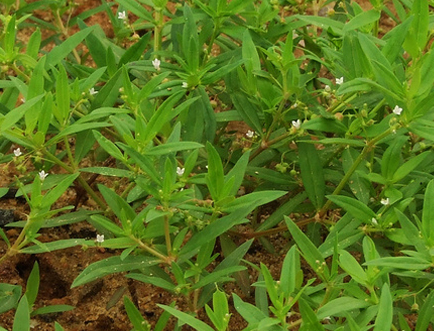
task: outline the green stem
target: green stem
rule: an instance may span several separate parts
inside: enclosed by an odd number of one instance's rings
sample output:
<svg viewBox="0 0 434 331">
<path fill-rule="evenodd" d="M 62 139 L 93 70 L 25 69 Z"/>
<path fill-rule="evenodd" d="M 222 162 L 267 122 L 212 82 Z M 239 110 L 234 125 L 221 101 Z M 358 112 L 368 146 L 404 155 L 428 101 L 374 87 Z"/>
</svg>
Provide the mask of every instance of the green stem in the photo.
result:
<svg viewBox="0 0 434 331">
<path fill-rule="evenodd" d="M 354 162 L 351 167 L 348 171 L 344 176 L 341 181 L 335 189 L 332 195 L 338 195 L 345 186 L 361 162 L 366 156 L 374 147 L 376 143 L 390 134 L 393 130 L 391 127 L 390 129 L 381 134 L 367 143 L 367 144 Z M 328 200 L 321 209 L 318 214 L 320 217 L 324 216 L 327 211 L 332 203 L 332 201 Z"/>
<path fill-rule="evenodd" d="M 160 8 L 156 8 L 155 15 L 155 19 L 154 38 L 154 52 L 158 52 L 161 48 L 161 42 L 162 40 L 161 31 L 164 24 L 163 19 L 163 10 Z"/>
<path fill-rule="evenodd" d="M 171 256 L 172 250 L 171 240 L 170 235 L 170 220 L 169 215 L 166 214 L 164 217 L 164 229 L 166 246 L 167 252 L 169 256 Z"/>
<path fill-rule="evenodd" d="M 133 236 L 130 236 L 130 238 L 134 240 L 138 244 L 140 248 L 154 256 L 160 259 L 162 263 L 164 263 L 170 265 L 172 260 L 168 257 L 154 249 L 148 245 L 144 243 L 139 239 Z"/>
<path fill-rule="evenodd" d="M 99 206 L 102 210 L 106 211 L 108 207 L 98 196 L 95 191 L 91 188 L 87 181 L 82 178 L 80 173 L 80 175 L 76 178 L 79 183 Z M 60 160 L 55 156 L 45 149 L 43 149 L 42 152 L 47 159 L 58 165 L 64 169 L 71 174 L 72 174 L 76 173 L 75 169 L 74 169 L 65 163 Z"/>
</svg>

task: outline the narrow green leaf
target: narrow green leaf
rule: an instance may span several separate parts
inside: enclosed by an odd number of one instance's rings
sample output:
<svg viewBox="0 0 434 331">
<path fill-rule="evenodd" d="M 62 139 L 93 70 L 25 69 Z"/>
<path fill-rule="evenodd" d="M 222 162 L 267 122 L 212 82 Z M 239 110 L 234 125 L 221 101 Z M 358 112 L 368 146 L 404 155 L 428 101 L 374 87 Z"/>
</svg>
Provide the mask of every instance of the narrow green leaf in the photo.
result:
<svg viewBox="0 0 434 331">
<path fill-rule="evenodd" d="M 393 304 L 392 297 L 389 286 L 386 282 L 382 288 L 381 293 L 379 307 L 377 316 L 375 322 L 375 326 L 373 331 L 378 331 L 391 330 L 392 325 L 393 313 Z"/>
<path fill-rule="evenodd" d="M 423 207 L 422 216 L 422 235 L 426 241 L 427 245 L 431 247 L 434 243 L 434 226 L 433 222 L 434 218 L 434 180 L 431 180 L 428 184 L 425 191 Z"/>
<path fill-rule="evenodd" d="M 80 274 L 74 281 L 71 286 L 71 288 L 83 285 L 92 281 L 99 278 L 112 274 L 122 272 L 135 270 L 149 267 L 155 265 L 159 263 L 158 259 L 152 257 L 142 256 L 133 256 L 129 255 L 123 260 L 121 260 L 120 256 L 115 256 L 93 263 L 80 273 Z"/>
<path fill-rule="evenodd" d="M 69 53 L 73 51 L 78 44 L 90 33 L 93 31 L 94 27 L 89 27 L 73 35 L 68 37 L 65 41 L 51 50 L 47 55 L 45 69 L 48 70 L 51 65 L 55 66 L 61 62 L 61 60 L 65 58 Z"/>
<path fill-rule="evenodd" d="M 30 313 L 28 301 L 26 295 L 23 295 L 19 303 L 18 304 L 16 312 L 14 317 L 14 321 L 12 331 L 30 331 Z"/>
<path fill-rule="evenodd" d="M 365 286 L 368 284 L 368 278 L 365 271 L 360 265 L 354 257 L 348 252 L 344 250 L 340 252 L 339 260 L 341 268 L 346 272 L 358 283 Z"/>
<path fill-rule="evenodd" d="M 39 266 L 36 260 L 32 269 L 26 284 L 26 290 L 25 294 L 27 297 L 28 302 L 29 306 L 29 310 L 32 310 L 32 307 L 36 300 L 37 295 L 39 290 L 39 283 L 40 279 L 39 272 Z"/>
<path fill-rule="evenodd" d="M 302 143 L 298 144 L 299 157 L 299 161 L 301 172 L 301 177 L 305 188 L 309 198 L 314 206 L 318 211 L 322 206 L 324 201 L 325 191 L 325 181 L 323 172 L 322 163 L 317 151 L 314 145 L 310 144 Z"/>
<path fill-rule="evenodd" d="M 430 154 L 431 154 L 431 151 L 426 151 L 412 158 L 399 167 L 396 171 L 392 179 L 393 182 L 397 182 L 404 178 L 412 171 Z"/>
<path fill-rule="evenodd" d="M 353 198 L 348 197 L 344 196 L 336 196 L 328 195 L 327 198 L 339 206 L 343 208 L 348 212 L 355 218 L 365 223 L 371 223 L 372 219 L 378 216 L 368 207 L 360 201 Z"/>
<path fill-rule="evenodd" d="M 434 292 L 432 289 L 431 292 L 424 301 L 424 302 L 421 308 L 418 313 L 418 317 L 416 325 L 415 331 L 422 331 L 429 330 L 429 325 L 432 320 L 432 317 L 434 313 Z"/>
<path fill-rule="evenodd" d="M 145 320 L 142 316 L 140 312 L 137 308 L 127 296 L 124 296 L 124 306 L 128 316 L 136 331 L 149 331 L 149 329 Z"/>
<path fill-rule="evenodd" d="M 300 331 L 324 331 L 324 328 L 319 321 L 314 311 L 304 299 L 300 298 L 299 301 L 299 305 L 300 311 L 302 318 L 302 324 L 300 328 Z"/>
<path fill-rule="evenodd" d="M 347 23 L 345 25 L 343 29 L 343 33 L 345 33 L 349 31 L 354 30 L 372 23 L 377 21 L 380 19 L 380 15 L 381 13 L 377 10 L 374 9 L 360 13 L 353 18 Z"/>
<path fill-rule="evenodd" d="M 291 248 L 286 255 L 283 262 L 280 278 L 280 286 L 283 293 L 285 297 L 289 297 L 289 296 L 296 288 L 296 282 L 298 273 L 301 269 L 300 264 L 300 257 L 295 245 L 291 247 Z"/>
<path fill-rule="evenodd" d="M 22 292 L 22 287 L 18 285 L 7 284 L 5 283 L 0 283 L 0 314 L 1 314 L 10 310 L 11 309 L 15 308 L 20 299 Z"/>
<path fill-rule="evenodd" d="M 372 304 L 364 300 L 351 297 L 341 297 L 330 301 L 323 306 L 318 309 L 317 316 L 319 320 L 323 319 L 329 316 L 342 316 L 342 314 L 348 311 L 366 308 Z"/>
<path fill-rule="evenodd" d="M 311 241 L 289 217 L 285 216 L 285 222 L 294 240 L 301 251 L 302 255 L 312 268 L 322 279 L 324 275 L 326 279 L 329 277 L 329 270 L 324 259 L 322 255 L 315 245 Z"/>
<path fill-rule="evenodd" d="M 208 155 L 208 172 L 206 176 L 206 180 L 208 188 L 212 197 L 214 201 L 218 201 L 225 197 L 221 196 L 224 185 L 224 175 L 223 170 L 222 161 L 217 151 L 210 142 L 207 142 L 206 148 Z"/>
<path fill-rule="evenodd" d="M 180 311 L 169 306 L 158 304 L 159 307 L 167 311 L 172 315 L 179 319 L 181 321 L 189 325 L 197 330 L 204 331 L 213 331 L 215 330 L 208 325 L 201 321 L 186 313 Z"/>
</svg>

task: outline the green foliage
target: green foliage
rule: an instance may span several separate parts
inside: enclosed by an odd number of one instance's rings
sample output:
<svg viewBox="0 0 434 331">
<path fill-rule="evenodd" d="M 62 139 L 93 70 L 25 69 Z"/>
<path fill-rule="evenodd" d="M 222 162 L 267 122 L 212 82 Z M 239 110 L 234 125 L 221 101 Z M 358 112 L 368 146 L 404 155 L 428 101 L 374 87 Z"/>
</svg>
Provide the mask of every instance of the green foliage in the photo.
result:
<svg viewBox="0 0 434 331">
<path fill-rule="evenodd" d="M 89 249 L 101 247 L 116 250 L 119 254 L 87 266 L 71 284 L 75 288 L 111 274 L 125 272 L 127 277 L 156 286 L 174 295 L 174 302 L 164 310 L 154 330 L 164 330 L 170 316 L 178 318 L 177 331 L 184 323 L 198 330 L 230 330 L 229 296 L 222 290 L 225 283 L 235 281 L 246 296 L 254 288 L 255 304 L 248 303 L 233 293 L 233 306 L 248 324 L 246 330 L 368 330 L 411 330 L 405 318 L 419 307 L 416 331 L 432 328 L 434 245 L 433 121 L 434 54 L 431 34 L 432 2 L 393 0 L 393 10 L 381 0 L 371 0 L 372 9 L 366 11 L 355 1 L 320 1 L 195 0 L 191 1 L 143 0 L 116 0 L 75 15 L 73 1 L 0 1 L 1 19 L 0 46 L 0 164 L 17 170 L 12 184 L 30 207 L 26 220 L 6 225 L 18 228 L 21 234 L 13 241 L 2 228 L 0 234 L 7 247 L 0 263 L 15 254 L 35 254 L 78 246 Z M 39 286 L 39 267 L 36 263 L 27 281 L 25 295 L 20 286 L 0 283 L 0 314 L 16 308 L 13 330 L 29 330 L 31 316 L 68 310 L 70 305 L 35 308 Z M 262 250 L 275 250 L 268 234 L 289 232 L 279 277 L 265 264 L 255 265 L 243 260 L 253 242 L 244 238 L 259 238 Z M 96 239 L 71 238 L 41 243 L 38 236 L 53 227 L 88 221 L 95 229 Z M 135 330 L 150 330 L 149 324 L 128 297 L 124 298 L 125 310 Z M 85 19 L 105 10 L 113 27 L 114 37 L 106 36 L 100 26 L 86 26 Z M 71 189 L 78 194 L 75 206 L 60 205 L 61 197 Z M 384 34 L 379 18 L 388 16 L 397 24 Z M 23 27 L 35 30 L 25 46 L 18 38 Z M 90 212 L 80 207 L 85 194 L 97 208 Z M 34 10 L 50 11 L 51 23 L 37 18 Z M 197 311 L 204 308 L 210 323 L 198 320 Z M 257 269 L 258 279 L 249 280 L 249 268 Z M 179 300 L 186 303 L 185 311 L 174 308 Z M 53 30 L 56 36 L 45 40 L 45 30 Z M 0 188 L 0 197 L 8 193 L 8 188 Z M 111 181 L 98 182 L 101 177 L 112 177 Z M 241 120 L 248 127 L 232 125 Z M 79 32 L 68 35 L 74 25 Z"/>
</svg>

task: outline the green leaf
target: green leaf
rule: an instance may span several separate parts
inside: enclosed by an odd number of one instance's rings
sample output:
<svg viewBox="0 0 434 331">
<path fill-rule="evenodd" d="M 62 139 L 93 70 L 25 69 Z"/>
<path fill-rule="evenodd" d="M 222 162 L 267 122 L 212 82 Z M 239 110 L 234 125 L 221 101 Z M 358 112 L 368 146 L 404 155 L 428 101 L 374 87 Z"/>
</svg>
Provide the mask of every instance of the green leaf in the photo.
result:
<svg viewBox="0 0 434 331">
<path fill-rule="evenodd" d="M 402 257 L 386 257 L 365 262 L 364 265 L 370 265 L 383 267 L 387 267 L 399 269 L 414 270 L 423 270 L 432 267 L 432 263 L 426 260 L 419 259 L 414 257 L 400 256 Z"/>
<path fill-rule="evenodd" d="M 145 320 L 142 316 L 140 312 L 130 299 L 126 296 L 124 296 L 124 306 L 130 321 L 133 325 L 134 326 L 134 330 L 139 331 L 148 331 L 150 330 Z"/>
<path fill-rule="evenodd" d="M 200 247 L 207 242 L 210 241 L 224 233 L 236 225 L 244 223 L 247 221 L 245 218 L 247 214 L 248 214 L 252 211 L 253 207 L 252 205 L 237 209 L 236 211 L 228 215 L 218 219 L 206 227 L 200 232 L 195 234 L 187 243 L 181 250 L 180 255 L 186 254 L 191 251 Z"/>
<path fill-rule="evenodd" d="M 392 179 L 393 182 L 397 182 L 404 178 L 420 164 L 431 152 L 430 151 L 426 151 L 412 158 L 397 169 Z"/>
<path fill-rule="evenodd" d="M 49 305 L 51 306 L 47 306 L 34 310 L 31 314 L 31 316 L 39 315 L 56 313 L 68 311 L 75 309 L 75 307 L 70 305 Z"/>
<path fill-rule="evenodd" d="M 234 293 L 231 295 L 233 296 L 234 304 L 235 308 L 240 315 L 250 324 L 259 323 L 259 322 L 267 317 L 264 313 L 255 306 L 251 304 L 244 302 L 239 296 Z"/>
<path fill-rule="evenodd" d="M 96 95 L 92 102 L 92 109 L 95 109 L 103 107 L 112 107 L 115 103 L 117 99 L 119 94 L 119 90 L 123 83 L 122 72 L 122 68 L 120 68 L 111 76 L 109 81 L 102 87 Z"/>
<path fill-rule="evenodd" d="M 60 239 L 62 240 L 57 240 L 52 242 L 44 243 L 41 245 L 35 245 L 26 247 L 20 250 L 21 253 L 30 254 L 36 254 L 50 252 L 57 250 L 73 247 L 86 244 L 85 243 L 85 239 Z"/>
<path fill-rule="evenodd" d="M 329 270 L 324 259 L 322 255 L 315 245 L 312 242 L 289 217 L 285 216 L 285 222 L 294 240 L 301 251 L 303 256 L 305 259 L 315 272 L 317 272 L 318 276 L 323 279 L 323 278 L 328 279 L 329 275 Z M 322 270 L 318 270 L 320 266 Z"/>
<path fill-rule="evenodd" d="M 17 28 L 16 25 L 16 15 L 14 14 L 10 19 L 8 24 L 5 30 L 3 44 L 4 51 L 6 56 L 6 59 L 11 62 L 15 61 L 14 60 L 15 54 L 15 41 Z M 3 29 L 4 27 L 5 21 L 3 21 Z"/>
<path fill-rule="evenodd" d="M 343 33 L 345 33 L 349 31 L 354 30 L 367 25 L 375 22 L 379 20 L 380 19 L 380 15 L 381 13 L 377 10 L 371 9 L 373 10 L 366 11 L 361 13 L 357 15 L 353 18 L 347 23 L 345 25 L 343 29 Z"/>
<path fill-rule="evenodd" d="M 392 140 L 391 143 L 384 153 L 381 162 L 381 170 L 382 176 L 389 180 L 392 179 L 401 162 L 401 153 L 403 145 L 407 142 L 408 138 L 407 136 L 399 136 Z"/>
<path fill-rule="evenodd" d="M 368 278 L 365 271 L 360 265 L 354 257 L 348 252 L 344 250 L 340 252 L 339 260 L 341 268 L 346 272 L 358 283 L 365 286 L 368 285 Z"/>
<path fill-rule="evenodd" d="M 0 314 L 1 314 L 10 310 L 11 309 L 15 308 L 20 299 L 22 291 L 22 287 L 18 285 L 7 284 L 5 283 L 0 283 Z"/>
<path fill-rule="evenodd" d="M 83 285 L 90 282 L 94 280 L 111 274 L 128 271 L 136 270 L 149 267 L 158 264 L 160 261 L 156 258 L 144 256 L 133 256 L 129 255 L 123 260 L 121 260 L 120 256 L 115 256 L 93 263 L 80 273 L 80 274 L 74 281 L 71 286 L 71 288 Z"/>
<path fill-rule="evenodd" d="M 143 54 L 148 44 L 149 40 L 151 36 L 150 32 L 141 37 L 136 43 L 128 48 L 127 49 L 120 59 L 118 64 L 118 68 L 122 68 L 122 65 L 127 64 L 131 62 L 139 60 L 140 58 Z"/>
<path fill-rule="evenodd" d="M 366 205 L 368 204 L 371 194 L 371 185 L 366 179 L 359 175 L 359 172 L 367 173 L 368 171 L 367 167 L 361 162 L 356 169 L 356 170 L 351 176 L 349 180 L 349 186 L 352 192 L 356 198 Z M 346 148 L 342 154 L 342 165 L 346 174 L 350 170 L 352 166 L 360 154 L 356 149 L 352 148 Z"/>
<path fill-rule="evenodd" d="M 325 182 L 322 165 L 322 162 L 314 145 L 310 144 L 302 143 L 298 144 L 299 157 L 299 161 L 301 172 L 301 176 L 304 186 L 309 198 L 314 206 L 318 211 L 322 206 L 324 201 L 325 191 Z"/>
<path fill-rule="evenodd" d="M 151 13 L 144 7 L 138 2 L 134 0 L 117 0 L 117 1 L 122 7 L 136 15 L 142 19 L 149 22 L 153 22 L 154 20 Z"/>
<path fill-rule="evenodd" d="M 429 247 L 434 245 L 434 226 L 433 222 L 434 218 L 434 180 L 431 180 L 428 184 L 425 191 L 423 207 L 422 216 L 422 225 L 421 229 L 422 231 L 422 235 L 426 241 L 427 245 Z"/>
<path fill-rule="evenodd" d="M 370 208 L 360 201 L 350 197 L 342 196 L 338 196 L 328 195 L 327 198 L 339 206 L 343 208 L 348 212 L 355 218 L 362 222 L 370 224 L 372 220 L 372 218 L 376 218 L 377 216 Z"/>
<path fill-rule="evenodd" d="M 280 280 L 280 287 L 285 297 L 289 297 L 289 296 L 296 288 L 298 274 L 301 269 L 300 264 L 300 257 L 295 245 L 293 245 L 286 255 L 284 259 L 281 271 Z"/>
<path fill-rule="evenodd" d="M 354 310 L 361 309 L 368 307 L 372 304 L 364 300 L 351 297 L 341 297 L 336 299 L 335 299 L 328 302 L 323 306 L 318 309 L 317 316 L 320 320 L 325 318 L 329 316 L 342 316 L 345 312 Z"/>
<path fill-rule="evenodd" d="M 416 325 L 415 331 L 422 331 L 429 330 L 429 325 L 432 320 L 432 317 L 434 313 L 434 292 L 432 289 L 431 292 L 425 299 L 423 304 L 421 308 L 418 313 L 418 317 Z"/>
<path fill-rule="evenodd" d="M 222 161 L 217 151 L 210 142 L 207 142 L 206 148 L 208 155 L 208 172 L 206 176 L 206 180 L 208 188 L 212 197 L 214 201 L 218 201 L 224 198 L 221 194 L 225 183 L 223 170 Z"/>
<path fill-rule="evenodd" d="M 401 54 L 402 50 L 402 45 L 406 37 L 412 21 L 414 17 L 409 17 L 404 21 L 386 34 L 383 38 L 387 42 L 382 49 L 382 52 L 391 64 L 394 63 L 399 54 Z"/>
<path fill-rule="evenodd" d="M 241 116 L 244 121 L 253 129 L 258 133 L 262 133 L 262 125 L 258 115 L 259 111 L 258 106 L 251 102 L 245 94 L 241 92 L 234 91 L 230 96 L 235 107 L 238 112 Z"/>
<path fill-rule="evenodd" d="M 29 310 L 32 310 L 32 307 L 36 300 L 37 295 L 39 290 L 39 283 L 40 279 L 39 272 L 39 266 L 37 262 L 37 260 L 34 264 L 34 265 L 27 281 L 25 294 L 27 297 L 29 306 Z"/>
<path fill-rule="evenodd" d="M 309 305 L 304 299 L 300 298 L 299 301 L 299 305 L 300 311 L 302 318 L 302 324 L 300 328 L 300 331 L 324 331 L 324 328 L 319 321 L 315 313 Z"/>
<path fill-rule="evenodd" d="M 41 205 L 46 207 L 50 206 L 59 199 L 62 194 L 69 188 L 74 181 L 79 175 L 79 173 L 77 173 L 65 177 L 59 182 L 57 183 L 56 187 L 52 189 L 46 194 L 45 194 L 44 198 Z"/>
<path fill-rule="evenodd" d="M 263 205 L 272 201 L 274 201 L 288 193 L 285 191 L 280 191 L 274 190 L 276 191 L 265 191 L 253 192 L 239 197 L 231 202 L 225 203 L 221 208 L 221 210 L 228 213 L 233 212 L 238 209 L 249 205 L 255 208 L 258 206 Z"/>
<path fill-rule="evenodd" d="M 202 278 L 195 284 L 190 288 L 194 290 L 199 289 L 209 284 L 214 283 L 221 282 L 224 277 L 233 273 L 241 271 L 246 269 L 246 267 L 242 266 L 232 266 L 221 270 L 215 271 Z"/>
<path fill-rule="evenodd" d="M 119 160 L 124 160 L 125 158 L 124 156 L 117 146 L 112 142 L 102 135 L 99 131 L 93 130 L 92 131 L 92 132 L 94 136 L 102 148 L 109 154 L 113 157 Z"/>
<path fill-rule="evenodd" d="M 29 306 L 26 295 L 23 295 L 23 296 L 18 304 L 16 312 L 14 317 L 14 321 L 12 331 L 30 331 L 30 313 Z"/>
<path fill-rule="evenodd" d="M 225 177 L 225 181 L 228 181 L 231 177 L 232 179 L 233 176 L 234 180 L 233 186 L 229 194 L 235 196 L 243 182 L 246 169 L 246 168 L 248 164 L 250 155 L 250 151 L 247 151 L 247 152 L 243 154 L 232 168 L 227 174 Z"/>
<path fill-rule="evenodd" d="M 381 293 L 380 300 L 377 317 L 376 316 L 375 325 L 373 331 L 378 331 L 391 330 L 392 325 L 393 313 L 393 304 L 392 297 L 389 286 L 386 282 L 382 288 Z"/>
<path fill-rule="evenodd" d="M 71 52 L 78 46 L 87 35 L 93 31 L 94 27 L 89 27 L 69 37 L 59 45 L 53 48 L 47 55 L 45 69 L 48 70 L 50 65 L 54 66 L 58 64 Z"/>
<path fill-rule="evenodd" d="M 56 115 L 57 119 L 62 126 L 64 126 L 69 118 L 70 114 L 70 93 L 67 75 L 65 70 L 62 64 L 59 69 L 59 73 L 57 78 L 56 87 L 56 101 L 57 107 L 54 113 Z"/>
<path fill-rule="evenodd" d="M 4 133 L 4 132 L 12 127 L 24 116 L 25 112 L 26 112 L 30 109 L 38 102 L 43 98 L 43 95 L 38 96 L 26 101 L 25 103 L 17 107 L 10 111 L 3 117 L 1 122 L 0 123 L 0 134 Z"/>
<path fill-rule="evenodd" d="M 171 307 L 164 305 L 158 304 L 159 307 L 167 311 L 172 315 L 179 319 L 181 321 L 189 325 L 197 330 L 204 331 L 213 331 L 215 330 L 208 325 L 201 321 L 186 313 L 180 311 Z"/>
<path fill-rule="evenodd" d="M 412 6 L 411 13 L 414 17 L 411 26 L 404 43 L 404 47 L 407 52 L 415 59 L 420 55 L 426 44 L 428 39 L 429 23 L 429 3 L 425 0 L 414 0 Z"/>
<path fill-rule="evenodd" d="M 170 292 L 174 293 L 176 286 L 173 282 L 170 282 L 161 278 L 152 276 L 147 276 L 143 274 L 133 273 L 131 273 L 125 276 L 129 278 L 137 280 L 144 283 L 148 283 L 161 288 Z"/>
<path fill-rule="evenodd" d="M 178 152 L 181 151 L 197 149 L 204 147 L 203 145 L 195 142 L 180 141 L 182 142 L 168 142 L 164 144 L 153 147 L 149 149 L 144 152 L 145 155 L 151 155 L 156 156 L 165 155 Z"/>
<path fill-rule="evenodd" d="M 406 215 L 396 208 L 395 207 L 395 212 L 401 225 L 401 227 L 403 231 L 409 242 L 410 243 L 415 246 L 418 252 L 423 253 L 427 252 L 427 250 L 424 239 L 420 237 L 420 233 L 418 228 L 408 219 Z"/>
</svg>

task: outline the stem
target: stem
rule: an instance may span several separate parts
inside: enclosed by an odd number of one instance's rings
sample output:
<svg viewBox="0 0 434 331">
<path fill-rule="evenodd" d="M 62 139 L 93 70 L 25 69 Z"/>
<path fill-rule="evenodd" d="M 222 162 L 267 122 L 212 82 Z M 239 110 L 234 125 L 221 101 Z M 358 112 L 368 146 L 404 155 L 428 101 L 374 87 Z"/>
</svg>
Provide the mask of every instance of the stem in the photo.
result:
<svg viewBox="0 0 434 331">
<path fill-rule="evenodd" d="M 108 206 L 100 199 L 96 193 L 90 186 L 87 182 L 87 181 L 82 178 L 80 173 L 80 175 L 76 178 L 79 183 L 86 191 L 99 206 L 103 210 L 107 210 Z M 75 169 L 74 169 L 65 163 L 60 160 L 55 156 L 45 149 L 43 149 L 42 152 L 49 160 L 58 165 L 64 169 L 71 174 L 72 174 L 76 173 Z"/>
<path fill-rule="evenodd" d="M 154 8 L 156 9 L 155 14 L 155 20 L 154 39 L 154 52 L 158 52 L 161 48 L 161 43 L 162 39 L 161 32 L 163 25 L 163 16 L 162 11 L 164 11 L 160 8 Z"/>
<path fill-rule="evenodd" d="M 394 129 L 389 129 L 372 140 L 366 145 L 349 170 L 335 189 L 332 195 L 338 195 L 345 186 L 348 181 L 355 171 L 361 162 L 366 156 L 374 147 L 377 142 L 384 138 L 391 133 Z M 323 217 L 329 208 L 332 202 L 331 200 L 328 200 L 317 214 L 321 218 Z"/>
<path fill-rule="evenodd" d="M 62 34 L 67 38 L 69 37 L 68 29 L 66 28 L 65 27 L 60 16 L 60 11 L 58 8 L 55 12 L 55 17 L 57 25 L 59 28 Z M 81 60 L 75 48 L 72 51 L 73 54 L 78 64 L 81 64 Z"/>
<path fill-rule="evenodd" d="M 67 137 L 65 137 L 63 138 L 67 153 L 69 160 L 71 164 L 75 169 L 76 167 L 76 166 L 74 158 L 72 154 L 69 142 Z"/>
<path fill-rule="evenodd" d="M 140 248 L 154 256 L 162 260 L 160 262 L 170 265 L 172 261 L 169 257 L 164 255 L 156 250 L 152 248 L 148 245 L 144 243 L 139 239 L 133 236 L 130 236 L 130 238 L 137 242 L 137 243 L 140 247 Z"/>
<path fill-rule="evenodd" d="M 169 220 L 170 222 L 169 215 L 165 215 L 164 218 L 164 229 L 166 246 L 168 255 L 171 256 L 172 250 L 171 240 L 170 235 L 170 225 Z"/>
</svg>

